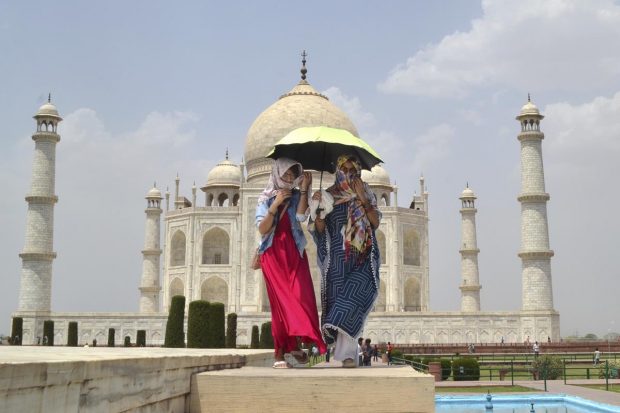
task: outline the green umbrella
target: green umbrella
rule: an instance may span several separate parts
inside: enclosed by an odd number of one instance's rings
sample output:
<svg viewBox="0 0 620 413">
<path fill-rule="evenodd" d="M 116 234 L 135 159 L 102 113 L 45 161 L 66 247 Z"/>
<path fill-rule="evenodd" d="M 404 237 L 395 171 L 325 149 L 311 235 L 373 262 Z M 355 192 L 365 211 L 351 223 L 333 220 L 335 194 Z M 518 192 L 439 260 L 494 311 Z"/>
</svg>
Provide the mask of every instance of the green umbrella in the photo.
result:
<svg viewBox="0 0 620 413">
<path fill-rule="evenodd" d="M 318 171 L 334 173 L 336 168 L 336 161 L 340 155 L 355 155 L 360 161 L 363 169 L 369 170 L 377 164 L 383 162 L 374 149 L 361 139 L 346 130 L 321 126 L 317 127 L 304 127 L 293 130 L 277 143 L 267 157 L 275 159 L 285 157 L 293 159 L 301 163 L 304 169 L 309 169 Z"/>
</svg>

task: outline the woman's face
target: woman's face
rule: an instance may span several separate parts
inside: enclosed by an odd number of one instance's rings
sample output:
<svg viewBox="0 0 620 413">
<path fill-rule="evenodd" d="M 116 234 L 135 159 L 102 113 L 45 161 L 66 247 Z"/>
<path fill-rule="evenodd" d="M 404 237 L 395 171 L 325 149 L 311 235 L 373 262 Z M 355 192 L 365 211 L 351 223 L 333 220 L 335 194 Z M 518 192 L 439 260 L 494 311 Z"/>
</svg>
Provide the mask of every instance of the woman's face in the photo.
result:
<svg viewBox="0 0 620 413">
<path fill-rule="evenodd" d="M 346 176 L 350 176 L 350 175 L 354 176 L 357 175 L 357 171 L 355 166 L 351 161 L 347 161 L 341 165 L 340 169 Z"/>
<path fill-rule="evenodd" d="M 296 171 L 293 166 L 291 167 L 281 176 L 282 180 L 288 184 L 292 184 L 295 180 L 297 178 Z"/>
</svg>

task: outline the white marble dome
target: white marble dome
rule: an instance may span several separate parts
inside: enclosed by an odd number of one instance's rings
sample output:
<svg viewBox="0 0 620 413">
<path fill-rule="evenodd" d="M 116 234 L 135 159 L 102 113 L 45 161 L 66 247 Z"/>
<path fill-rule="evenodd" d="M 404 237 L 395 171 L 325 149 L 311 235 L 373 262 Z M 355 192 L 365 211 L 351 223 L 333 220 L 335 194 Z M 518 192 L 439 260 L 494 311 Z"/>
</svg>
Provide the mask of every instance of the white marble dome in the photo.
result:
<svg viewBox="0 0 620 413">
<path fill-rule="evenodd" d="M 323 126 L 345 129 L 359 137 L 356 127 L 343 111 L 330 102 L 328 98 L 318 92 L 305 80 L 301 80 L 292 90 L 282 96 L 274 103 L 262 112 L 255 120 L 249 129 L 245 144 L 245 158 L 249 183 L 253 177 L 262 176 L 266 179 L 271 169 L 271 160 L 264 158 L 277 142 L 291 131 L 300 127 Z"/>
<path fill-rule="evenodd" d="M 467 187 L 463 190 L 463 191 L 460 198 L 462 199 L 465 198 L 476 198 L 474 192 L 471 188 Z"/>
<path fill-rule="evenodd" d="M 48 101 L 49 102 L 44 103 L 39 109 L 35 117 L 41 116 L 45 116 L 57 118 L 60 118 L 58 111 L 55 105 Z"/>
<path fill-rule="evenodd" d="M 150 198 L 157 199 L 161 199 L 162 197 L 161 191 L 155 187 L 153 187 L 153 188 L 149 190 L 146 196 L 147 199 L 152 199 Z"/>
<path fill-rule="evenodd" d="M 528 102 L 524 105 L 522 107 L 520 111 L 519 116 L 523 116 L 534 115 L 540 116 L 540 114 L 539 110 L 535 104 L 533 104 L 528 98 Z"/>
<path fill-rule="evenodd" d="M 362 170 L 362 180 L 367 183 L 371 186 L 379 185 L 384 186 L 391 186 L 390 178 L 386 170 L 380 165 L 375 165 L 370 171 L 366 170 Z"/>
<path fill-rule="evenodd" d="M 237 165 L 226 158 L 226 159 L 220 162 L 208 173 L 207 180 L 205 187 L 214 186 L 240 186 L 242 179 L 241 171 L 238 164 Z"/>
</svg>

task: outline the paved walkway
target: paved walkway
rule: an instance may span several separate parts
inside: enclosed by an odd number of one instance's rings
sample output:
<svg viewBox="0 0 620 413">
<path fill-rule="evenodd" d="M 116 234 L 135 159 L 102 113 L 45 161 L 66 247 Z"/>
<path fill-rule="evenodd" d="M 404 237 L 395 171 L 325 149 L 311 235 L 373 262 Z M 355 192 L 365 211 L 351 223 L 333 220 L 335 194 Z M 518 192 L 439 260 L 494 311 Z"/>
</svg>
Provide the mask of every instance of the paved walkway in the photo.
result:
<svg viewBox="0 0 620 413">
<path fill-rule="evenodd" d="M 605 384 L 605 379 L 592 379 L 588 380 L 571 380 L 565 385 L 563 380 L 547 380 L 547 393 L 554 394 L 563 394 L 591 400 L 597 402 L 611 405 L 620 406 L 620 393 L 618 392 L 594 389 L 580 386 L 582 384 Z M 461 382 L 447 381 L 435 382 L 436 392 L 441 390 L 441 388 L 454 387 L 470 387 L 510 385 L 510 381 L 465 381 Z M 544 381 L 524 381 L 520 380 L 515 382 L 516 385 L 532 388 L 544 392 Z M 318 367 L 341 367 L 341 362 L 332 360 L 329 363 L 323 362 L 316 365 Z M 387 364 L 380 360 L 372 363 L 371 368 L 390 368 Z M 610 380 L 610 386 L 620 387 L 620 379 Z"/>
</svg>

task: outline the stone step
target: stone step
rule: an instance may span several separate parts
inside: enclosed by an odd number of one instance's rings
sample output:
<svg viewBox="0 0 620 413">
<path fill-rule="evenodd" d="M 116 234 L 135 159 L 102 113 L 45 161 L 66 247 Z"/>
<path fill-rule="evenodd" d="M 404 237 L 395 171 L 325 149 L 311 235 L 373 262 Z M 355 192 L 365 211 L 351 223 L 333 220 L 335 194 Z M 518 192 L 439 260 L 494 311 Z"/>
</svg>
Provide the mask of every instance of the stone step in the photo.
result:
<svg viewBox="0 0 620 413">
<path fill-rule="evenodd" d="M 349 369 L 325 367 L 282 369 L 259 367 L 245 367 L 238 369 L 215 371 L 196 374 L 192 377 L 190 399 L 190 413 L 245 412 L 339 412 L 372 413 L 385 412 L 432 413 L 435 409 L 434 405 L 435 385 L 433 376 L 417 372 L 410 367 L 391 366 L 389 367 L 366 367 Z"/>
</svg>

